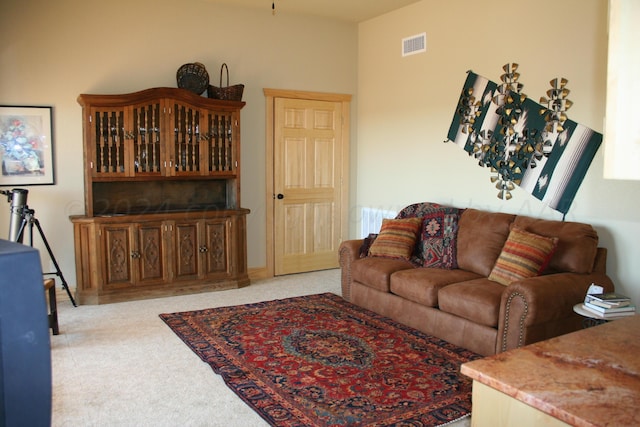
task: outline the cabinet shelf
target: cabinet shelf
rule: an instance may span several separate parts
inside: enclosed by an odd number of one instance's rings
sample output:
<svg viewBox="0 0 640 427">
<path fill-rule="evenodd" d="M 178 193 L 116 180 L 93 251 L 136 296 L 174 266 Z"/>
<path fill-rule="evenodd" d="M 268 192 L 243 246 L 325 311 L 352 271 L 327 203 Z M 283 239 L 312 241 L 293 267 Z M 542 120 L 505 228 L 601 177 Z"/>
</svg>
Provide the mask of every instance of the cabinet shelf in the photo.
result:
<svg viewBox="0 0 640 427">
<path fill-rule="evenodd" d="M 137 214 L 143 212 L 151 213 L 173 211 L 184 211 L 234 209 L 237 201 L 227 196 L 233 195 L 233 186 L 229 192 L 228 181 L 217 179 L 193 180 L 170 181 L 164 180 L 142 181 L 93 182 L 93 197 L 92 208 L 94 215 L 128 214 Z"/>
</svg>

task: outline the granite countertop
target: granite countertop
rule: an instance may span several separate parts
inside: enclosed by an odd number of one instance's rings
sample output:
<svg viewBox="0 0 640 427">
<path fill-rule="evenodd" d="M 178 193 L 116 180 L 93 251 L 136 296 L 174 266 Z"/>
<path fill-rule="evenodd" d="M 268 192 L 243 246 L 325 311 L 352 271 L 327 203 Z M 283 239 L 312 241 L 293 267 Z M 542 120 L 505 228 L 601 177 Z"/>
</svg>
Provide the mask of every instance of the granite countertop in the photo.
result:
<svg viewBox="0 0 640 427">
<path fill-rule="evenodd" d="M 562 421 L 575 426 L 640 426 L 640 314 L 530 345 L 471 362 L 462 365 L 461 372 L 473 379 L 508 395 Z"/>
</svg>

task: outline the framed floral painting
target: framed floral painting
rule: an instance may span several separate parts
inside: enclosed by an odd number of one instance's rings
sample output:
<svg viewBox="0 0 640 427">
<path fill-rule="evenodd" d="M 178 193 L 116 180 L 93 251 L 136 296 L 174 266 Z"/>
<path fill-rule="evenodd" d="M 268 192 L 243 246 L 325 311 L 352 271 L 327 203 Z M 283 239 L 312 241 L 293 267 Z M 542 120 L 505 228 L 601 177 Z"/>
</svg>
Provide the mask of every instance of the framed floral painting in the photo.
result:
<svg viewBox="0 0 640 427">
<path fill-rule="evenodd" d="M 0 106 L 0 162 L 1 166 L 0 179 L 0 186 L 49 185 L 54 183 L 52 124 L 52 107 Z"/>
</svg>

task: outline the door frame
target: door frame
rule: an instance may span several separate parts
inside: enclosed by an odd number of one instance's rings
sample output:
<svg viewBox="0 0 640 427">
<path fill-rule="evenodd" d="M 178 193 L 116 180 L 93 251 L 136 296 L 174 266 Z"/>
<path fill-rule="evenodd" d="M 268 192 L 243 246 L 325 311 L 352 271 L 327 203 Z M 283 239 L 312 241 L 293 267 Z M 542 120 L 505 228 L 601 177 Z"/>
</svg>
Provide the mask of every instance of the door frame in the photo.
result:
<svg viewBox="0 0 640 427">
<path fill-rule="evenodd" d="M 266 148 L 265 153 L 266 169 L 266 176 L 265 180 L 266 192 L 266 278 L 274 277 L 275 271 L 275 261 L 274 246 L 275 242 L 274 229 L 274 200 L 275 196 L 274 187 L 274 130 L 274 114 L 275 98 L 303 99 L 317 101 L 341 102 L 341 108 L 342 124 L 341 128 L 342 136 L 342 164 L 339 165 L 341 173 L 340 187 L 341 191 L 341 208 L 340 213 L 342 225 L 340 239 L 345 240 L 348 234 L 349 170 L 350 161 L 349 157 L 350 149 L 350 106 L 352 95 L 344 94 L 263 88 L 266 104 Z"/>
</svg>

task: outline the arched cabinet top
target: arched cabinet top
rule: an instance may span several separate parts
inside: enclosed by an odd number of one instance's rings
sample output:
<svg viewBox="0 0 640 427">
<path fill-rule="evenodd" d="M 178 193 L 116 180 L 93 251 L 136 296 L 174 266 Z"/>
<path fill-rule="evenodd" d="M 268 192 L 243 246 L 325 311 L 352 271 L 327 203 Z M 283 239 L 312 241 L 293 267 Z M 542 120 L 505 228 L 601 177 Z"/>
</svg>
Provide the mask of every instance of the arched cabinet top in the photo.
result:
<svg viewBox="0 0 640 427">
<path fill-rule="evenodd" d="M 185 89 L 165 87 L 158 87 L 125 94 L 82 94 L 78 96 L 77 101 L 83 107 L 90 105 L 109 106 L 123 106 L 141 102 L 146 102 L 158 99 L 170 99 L 190 104 L 197 107 L 221 110 L 235 110 L 243 108 L 246 102 L 237 101 L 219 100 L 205 97 L 194 93 Z"/>
</svg>

